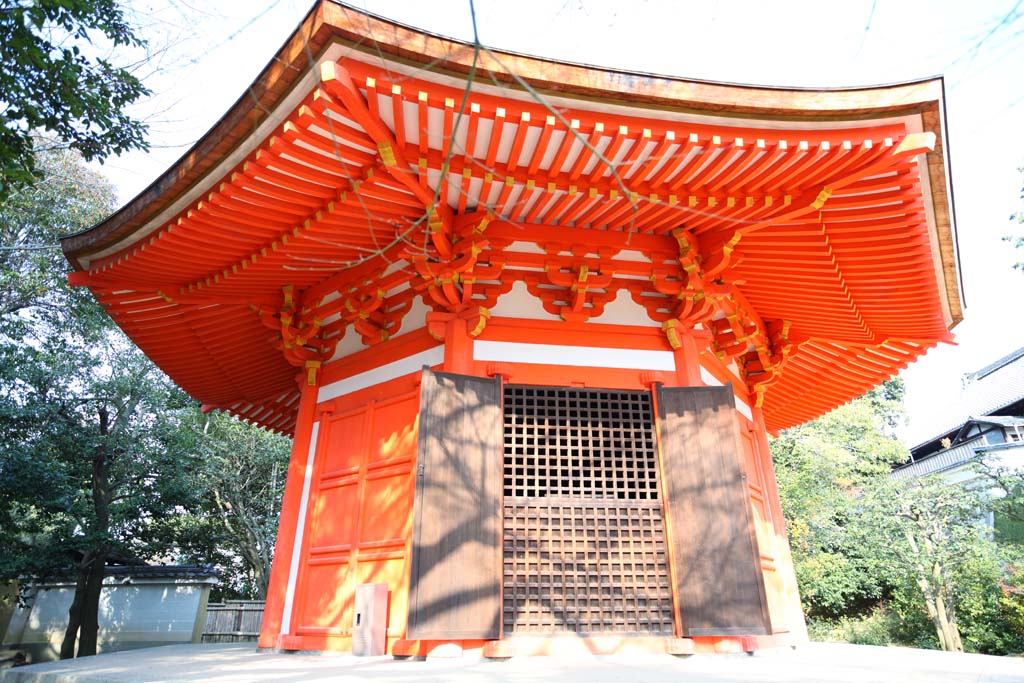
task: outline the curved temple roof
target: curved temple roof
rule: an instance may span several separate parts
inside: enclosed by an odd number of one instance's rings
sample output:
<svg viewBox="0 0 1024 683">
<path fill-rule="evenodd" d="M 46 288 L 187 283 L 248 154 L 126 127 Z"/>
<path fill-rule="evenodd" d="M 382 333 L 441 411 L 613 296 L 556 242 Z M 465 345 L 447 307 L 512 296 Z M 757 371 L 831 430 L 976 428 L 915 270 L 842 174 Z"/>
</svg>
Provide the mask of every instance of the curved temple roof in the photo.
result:
<svg viewBox="0 0 1024 683">
<path fill-rule="evenodd" d="M 767 425 L 772 431 L 813 418 L 878 383 L 939 342 L 962 317 L 945 156 L 941 80 L 846 90 L 802 90 L 718 84 L 575 65 L 489 50 L 425 33 L 328 1 L 318 3 L 263 73 L 216 126 L 154 184 L 103 223 L 62 241 L 76 284 L 88 285 L 117 322 L 180 385 L 202 401 L 279 430 L 291 431 L 296 407 L 295 364 L 329 355 L 351 324 L 367 344 L 396 334 L 416 296 L 437 310 L 490 305 L 518 278 L 561 317 L 584 319 L 623 289 L 657 322 L 703 320 L 723 357 L 735 358 L 743 377 L 763 398 Z M 571 254 L 570 265 L 538 283 L 548 255 Z M 571 278 L 585 279 L 600 275 L 573 304 Z M 697 316 L 711 302 L 716 316 Z M 516 251 L 524 240 L 539 248 Z"/>
</svg>

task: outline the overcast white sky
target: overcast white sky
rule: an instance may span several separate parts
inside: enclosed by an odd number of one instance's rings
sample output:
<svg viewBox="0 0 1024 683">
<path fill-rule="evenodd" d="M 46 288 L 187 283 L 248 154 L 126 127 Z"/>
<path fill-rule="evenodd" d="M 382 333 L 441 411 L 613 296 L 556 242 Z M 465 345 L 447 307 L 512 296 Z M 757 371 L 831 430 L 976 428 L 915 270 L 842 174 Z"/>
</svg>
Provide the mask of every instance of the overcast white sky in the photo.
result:
<svg viewBox="0 0 1024 683">
<path fill-rule="evenodd" d="M 871 85 L 943 74 L 946 78 L 949 145 L 966 308 L 966 319 L 954 330 L 960 345 L 938 347 L 906 372 L 910 441 L 922 440 L 966 372 L 975 370 L 1024 345 L 1024 275 L 1011 267 L 1017 255 L 999 238 L 1015 228 L 1008 216 L 1019 208 L 1023 176 L 1016 170 L 1024 164 L 1024 0 L 933 1 L 879 0 L 764 2 L 637 0 L 476 0 L 476 19 L 481 42 L 496 48 L 571 61 L 692 78 L 770 85 L 811 86 Z M 276 0 L 204 2 L 188 0 L 141 0 L 129 3 L 156 55 L 142 69 L 154 97 L 137 111 L 151 122 L 153 150 L 110 160 L 102 169 L 117 185 L 123 202 L 133 197 L 185 152 L 239 97 L 308 11 L 311 1 Z M 469 0 L 353 0 L 354 6 L 437 34 L 472 39 Z"/>
</svg>

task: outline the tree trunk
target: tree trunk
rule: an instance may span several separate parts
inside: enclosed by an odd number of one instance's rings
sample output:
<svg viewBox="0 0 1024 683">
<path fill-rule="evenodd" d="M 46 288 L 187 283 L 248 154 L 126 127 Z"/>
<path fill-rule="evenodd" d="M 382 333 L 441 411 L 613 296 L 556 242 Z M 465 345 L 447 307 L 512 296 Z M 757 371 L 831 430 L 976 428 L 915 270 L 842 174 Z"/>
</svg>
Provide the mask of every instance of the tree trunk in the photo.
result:
<svg viewBox="0 0 1024 683">
<path fill-rule="evenodd" d="M 91 562 L 90 556 L 88 554 L 78 569 L 75 591 L 72 603 L 69 609 L 69 618 L 60 650 L 60 659 L 69 659 L 75 656 L 77 639 L 82 617 L 82 611 L 88 575 L 88 568 Z"/>
<path fill-rule="evenodd" d="M 97 650 L 98 630 L 98 612 L 107 556 L 110 550 L 107 538 L 110 524 L 109 513 L 110 501 L 112 497 L 110 482 L 110 463 L 111 453 L 108 447 L 102 446 L 95 451 L 92 460 L 92 497 L 95 513 L 95 526 L 92 533 L 98 539 L 98 546 L 95 550 L 93 560 L 87 567 L 88 575 L 82 608 L 81 631 L 77 656 L 95 655 Z M 109 415 L 104 406 L 98 409 L 101 435 L 108 436 Z"/>
<path fill-rule="evenodd" d="M 933 563 L 931 573 L 925 568 L 922 550 L 911 531 L 907 528 L 904 533 L 913 557 L 913 567 L 916 574 L 916 581 L 922 593 L 925 609 L 935 629 L 940 648 L 945 651 L 955 651 L 955 643 L 959 642 L 959 632 L 953 640 L 943 599 L 940 593 L 942 587 L 938 581 L 932 582 L 937 576 L 937 566 Z M 930 543 L 925 538 L 924 543 L 926 549 L 930 549 Z"/>
<path fill-rule="evenodd" d="M 941 649 L 945 651 L 963 652 L 961 636 L 956 623 L 952 602 L 945 599 L 947 592 L 942 564 L 934 558 L 934 545 L 925 533 L 922 538 L 923 552 L 922 548 L 909 530 L 904 530 L 905 537 L 915 558 L 913 566 L 917 575 L 917 582 L 923 594 L 926 611 L 933 624 Z M 931 561 L 930 571 L 925 567 L 923 556 Z"/>
<path fill-rule="evenodd" d="M 257 592 L 256 599 L 266 601 L 269 585 L 269 574 L 268 567 L 262 562 L 258 562 L 253 565 L 254 575 L 254 585 Z"/>
<path fill-rule="evenodd" d="M 933 621 L 933 626 L 936 630 L 936 634 L 939 641 L 940 649 L 948 651 L 949 647 L 947 640 L 947 633 L 942 626 L 938 616 L 938 610 L 930 588 L 926 580 L 919 578 L 918 584 L 924 595 L 926 611 L 929 617 Z"/>
<path fill-rule="evenodd" d="M 243 562 L 248 569 L 253 581 L 253 587 L 256 593 L 255 599 L 266 600 L 269 584 L 269 574 L 272 556 L 268 558 L 263 550 L 267 547 L 272 547 L 273 539 L 262 538 L 257 525 L 247 510 L 243 499 L 228 500 L 232 497 L 226 490 L 223 494 L 218 487 L 213 487 L 212 492 L 227 531 L 235 537 Z"/>
<path fill-rule="evenodd" d="M 77 656 L 88 656 L 97 654 L 98 628 L 98 613 L 106 562 L 106 552 L 97 554 L 89 566 L 82 608 L 81 633 Z"/>
<path fill-rule="evenodd" d="M 955 621 L 948 612 L 945 605 L 945 601 L 940 594 L 936 599 L 936 612 L 935 621 L 936 627 L 944 637 L 939 637 L 944 650 L 959 652 L 963 652 L 963 647 L 958 627 Z"/>
<path fill-rule="evenodd" d="M 963 648 L 959 631 L 956 623 L 955 604 L 952 599 L 946 600 L 947 596 L 951 598 L 943 564 L 937 559 L 933 559 L 931 574 L 935 607 L 935 613 L 933 617 L 936 627 L 943 636 L 940 640 L 945 651 L 963 652 Z M 933 558 L 935 558 L 934 545 L 929 536 L 925 535 L 923 540 L 926 552 Z"/>
</svg>

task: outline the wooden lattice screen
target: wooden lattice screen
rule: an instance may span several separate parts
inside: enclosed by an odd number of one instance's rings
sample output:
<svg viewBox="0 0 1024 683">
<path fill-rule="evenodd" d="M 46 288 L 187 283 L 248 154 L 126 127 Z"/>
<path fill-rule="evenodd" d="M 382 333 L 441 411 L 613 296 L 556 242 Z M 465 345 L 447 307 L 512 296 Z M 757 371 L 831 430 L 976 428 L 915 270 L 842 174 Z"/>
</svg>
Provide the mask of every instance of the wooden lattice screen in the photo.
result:
<svg viewBox="0 0 1024 683">
<path fill-rule="evenodd" d="M 660 492 L 651 397 L 647 392 L 508 385 L 504 394 L 504 592 L 503 617 L 505 633 L 574 632 L 584 634 L 613 632 L 673 634 L 673 608 Z"/>
</svg>

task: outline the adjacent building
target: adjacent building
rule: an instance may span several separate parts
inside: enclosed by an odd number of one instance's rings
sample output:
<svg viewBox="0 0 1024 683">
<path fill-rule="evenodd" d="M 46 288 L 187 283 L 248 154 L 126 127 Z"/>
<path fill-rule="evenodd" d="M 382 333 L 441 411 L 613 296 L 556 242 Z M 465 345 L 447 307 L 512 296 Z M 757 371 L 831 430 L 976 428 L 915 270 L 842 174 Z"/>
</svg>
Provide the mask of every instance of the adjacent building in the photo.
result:
<svg viewBox="0 0 1024 683">
<path fill-rule="evenodd" d="M 206 615 L 206 604 L 217 575 L 209 568 L 194 566 L 107 566 L 99 601 L 97 652 L 110 652 L 172 644 L 200 642 Z M 75 579 L 66 576 L 30 585 L 15 608 L 0 641 L 0 648 L 24 653 L 27 662 L 58 660 L 75 591 Z"/>
<path fill-rule="evenodd" d="M 942 477 L 951 484 L 989 488 L 992 482 L 985 479 L 977 467 L 981 464 L 994 469 L 1024 470 L 1024 348 L 1020 348 L 977 371 L 963 375 L 961 391 L 950 394 L 949 403 L 930 418 L 931 435 L 911 448 L 909 461 L 893 469 L 892 478 L 901 479 L 933 475 Z M 1021 525 L 1013 520 L 993 516 L 989 521 L 1005 538 L 1022 539 Z"/>
</svg>

